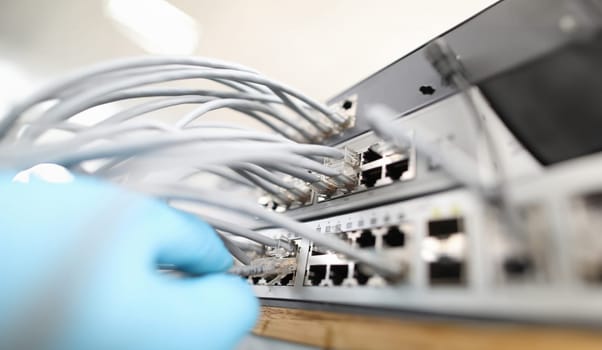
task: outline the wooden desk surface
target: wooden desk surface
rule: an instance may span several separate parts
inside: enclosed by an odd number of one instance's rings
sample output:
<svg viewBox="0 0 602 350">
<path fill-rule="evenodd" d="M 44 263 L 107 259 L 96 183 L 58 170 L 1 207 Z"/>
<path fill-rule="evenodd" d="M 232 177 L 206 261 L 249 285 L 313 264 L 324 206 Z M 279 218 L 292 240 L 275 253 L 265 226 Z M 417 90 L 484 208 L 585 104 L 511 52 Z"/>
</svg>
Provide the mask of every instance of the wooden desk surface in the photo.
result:
<svg viewBox="0 0 602 350">
<path fill-rule="evenodd" d="M 489 322 L 480 324 L 476 322 L 430 321 L 402 320 L 390 318 L 271 307 L 263 307 L 260 319 L 254 330 L 254 334 L 330 349 L 368 349 L 473 350 L 511 350 L 534 349 L 557 350 L 602 350 L 602 331 L 589 330 L 502 323 L 496 324 Z"/>
</svg>

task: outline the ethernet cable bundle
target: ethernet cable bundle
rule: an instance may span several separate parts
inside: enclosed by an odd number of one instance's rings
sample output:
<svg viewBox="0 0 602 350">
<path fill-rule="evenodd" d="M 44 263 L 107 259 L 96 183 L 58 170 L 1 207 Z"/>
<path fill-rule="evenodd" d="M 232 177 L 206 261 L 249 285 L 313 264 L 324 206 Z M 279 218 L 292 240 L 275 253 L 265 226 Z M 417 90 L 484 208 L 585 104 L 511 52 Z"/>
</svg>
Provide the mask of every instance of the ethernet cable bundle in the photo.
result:
<svg viewBox="0 0 602 350">
<path fill-rule="evenodd" d="M 250 265 L 253 261 L 231 236 L 241 236 L 265 246 L 291 252 L 295 247 L 288 239 L 268 237 L 250 229 L 189 208 L 198 205 L 259 219 L 359 261 L 385 277 L 393 277 L 401 272 L 399 264 L 367 251 L 361 251 L 335 238 L 321 235 L 306 225 L 258 205 L 256 201 L 224 194 L 212 187 L 188 181 L 197 174 L 210 173 L 239 184 L 257 187 L 283 205 L 306 202 L 312 189 L 319 193 L 344 184 L 349 179 L 337 169 L 325 165 L 323 159 L 339 159 L 345 156 L 340 150 L 318 144 L 323 140 L 351 126 L 353 121 L 287 86 L 267 78 L 253 70 L 239 65 L 209 59 L 185 57 L 144 57 L 120 60 L 94 66 L 74 73 L 43 88 L 13 107 L 0 121 L 0 134 L 3 138 L 0 150 L 0 164 L 8 168 L 23 170 L 41 163 L 54 163 L 67 168 L 72 172 L 101 177 L 132 189 L 165 199 L 170 204 L 176 202 L 190 204 L 176 208 L 196 213 L 220 232 L 228 249 L 244 265 Z M 273 132 L 260 132 L 226 124 L 211 124 L 199 122 L 203 116 L 217 109 L 229 109 L 252 118 Z M 127 100 L 129 106 L 91 126 L 87 126 L 77 122 L 77 116 L 93 107 Z M 192 109 L 174 123 L 165 123 L 145 118 L 149 113 L 179 105 L 193 105 Z M 278 272 L 291 269 L 290 264 L 267 259 L 259 266 L 238 266 L 235 272 L 245 275 L 258 275 L 270 270 Z M 173 87 L 173 81 L 200 80 L 210 81 L 217 88 L 203 89 Z M 69 136 L 45 142 L 45 135 L 58 129 Z"/>
</svg>

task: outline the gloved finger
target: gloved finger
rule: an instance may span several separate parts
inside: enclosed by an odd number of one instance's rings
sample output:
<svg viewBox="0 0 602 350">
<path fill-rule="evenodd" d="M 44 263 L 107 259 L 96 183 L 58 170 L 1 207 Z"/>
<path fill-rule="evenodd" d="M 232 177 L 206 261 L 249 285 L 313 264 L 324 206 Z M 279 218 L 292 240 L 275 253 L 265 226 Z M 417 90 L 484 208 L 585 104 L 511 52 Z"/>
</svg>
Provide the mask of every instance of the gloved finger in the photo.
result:
<svg viewBox="0 0 602 350">
<path fill-rule="evenodd" d="M 160 238 L 155 247 L 154 255 L 156 264 L 174 266 L 177 270 L 196 275 L 226 271 L 232 264 L 233 260 L 223 243 L 211 226 L 190 214 L 179 212 L 161 202 L 156 202 L 157 207 L 157 215 L 152 219 L 154 227 L 152 228 L 155 232 L 160 231 Z"/>
<path fill-rule="evenodd" d="M 231 275 L 219 274 L 214 274 L 200 278 L 166 281 L 173 285 L 168 289 L 170 297 L 162 299 L 162 304 L 154 303 L 155 307 L 151 312 L 165 319 L 174 320 L 173 328 L 167 348 L 190 348 L 194 343 L 203 348 L 200 344 L 204 344 L 206 348 L 217 349 L 231 349 L 255 325 L 259 312 L 259 304 L 248 283 L 239 277 Z M 207 339 L 213 340 L 207 344 Z"/>
</svg>

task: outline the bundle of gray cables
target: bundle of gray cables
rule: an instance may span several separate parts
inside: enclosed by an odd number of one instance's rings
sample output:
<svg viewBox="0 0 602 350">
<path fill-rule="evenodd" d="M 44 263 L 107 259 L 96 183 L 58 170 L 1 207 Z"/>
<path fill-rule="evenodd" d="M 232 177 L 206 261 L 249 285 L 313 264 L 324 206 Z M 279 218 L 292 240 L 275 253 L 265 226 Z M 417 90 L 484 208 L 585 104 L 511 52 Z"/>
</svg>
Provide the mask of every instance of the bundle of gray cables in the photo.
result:
<svg viewBox="0 0 602 350">
<path fill-rule="evenodd" d="M 340 150 L 318 144 L 323 140 L 349 127 L 353 121 L 289 87 L 265 77 L 254 70 L 235 64 L 210 59 L 187 57 L 143 57 L 124 59 L 89 67 L 57 80 L 24 99 L 0 119 L 0 167 L 23 170 L 41 163 L 54 163 L 67 168 L 72 172 L 101 177 L 132 189 L 165 199 L 169 203 L 176 202 L 189 204 L 176 208 L 196 213 L 224 234 L 225 244 L 240 262 L 249 263 L 250 259 L 229 237 L 233 235 L 245 237 L 260 244 L 290 251 L 296 248 L 287 239 L 270 237 L 246 227 L 189 209 L 195 206 L 214 209 L 261 220 L 271 226 L 283 228 L 293 236 L 302 237 L 361 262 L 383 276 L 392 277 L 402 272 L 399 264 L 369 251 L 359 250 L 336 238 L 318 233 L 308 226 L 279 213 L 266 210 L 247 197 L 221 193 L 211 186 L 204 186 L 188 180 L 199 174 L 212 174 L 238 184 L 258 189 L 283 205 L 306 202 L 313 191 L 322 191 L 337 185 L 338 170 L 325 166 L 324 159 L 341 159 L 344 155 Z M 199 118 L 217 109 L 229 109 L 253 119 L 266 126 L 271 132 L 251 130 L 225 124 L 199 123 Z M 78 124 L 78 118 L 91 109 L 106 104 L 118 106 L 121 110 L 92 125 Z M 172 124 L 146 118 L 149 113 L 181 105 L 194 105 L 191 109 Z M 212 88 L 206 89 L 175 87 L 173 83 L 183 80 L 210 81 Z M 52 141 L 47 135 L 61 130 L 61 138 Z"/>
</svg>

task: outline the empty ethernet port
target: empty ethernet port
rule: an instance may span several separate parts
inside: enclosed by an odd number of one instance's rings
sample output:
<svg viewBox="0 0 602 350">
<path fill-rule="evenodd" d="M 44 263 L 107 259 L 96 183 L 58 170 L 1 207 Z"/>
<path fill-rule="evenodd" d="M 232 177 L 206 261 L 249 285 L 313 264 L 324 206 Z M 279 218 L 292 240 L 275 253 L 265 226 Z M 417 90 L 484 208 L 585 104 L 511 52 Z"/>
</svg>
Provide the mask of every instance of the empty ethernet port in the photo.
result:
<svg viewBox="0 0 602 350">
<path fill-rule="evenodd" d="M 428 223 L 428 234 L 423 243 L 423 254 L 428 257 L 429 265 L 429 281 L 431 285 L 460 285 L 465 283 L 465 255 L 466 235 L 464 231 L 464 227 L 463 218 L 452 218 L 437 220 L 433 220 Z"/>
<path fill-rule="evenodd" d="M 320 284 L 322 280 L 326 279 L 326 265 L 312 265 L 309 267 L 308 280 L 311 284 L 311 285 L 316 286 Z"/>
<path fill-rule="evenodd" d="M 371 230 L 365 229 L 367 230 L 363 230 L 361 234 L 356 240 L 357 245 L 362 248 L 373 247 L 375 246 L 376 242 L 376 238 L 372 232 Z"/>
<path fill-rule="evenodd" d="M 449 238 L 452 234 L 459 233 L 463 232 L 463 220 L 460 218 L 448 218 L 450 219 L 435 220 L 429 221 L 428 226 L 428 235 L 440 239 L 445 239 Z"/>
<path fill-rule="evenodd" d="M 375 151 L 371 148 L 369 148 L 364 152 L 362 154 L 362 163 L 365 164 L 375 161 L 382 158 L 382 155 Z"/>
<path fill-rule="evenodd" d="M 399 180 L 403 175 L 409 168 L 409 159 L 405 159 L 386 165 L 386 171 L 385 175 L 393 180 Z"/>
<path fill-rule="evenodd" d="M 330 278 L 335 286 L 340 286 L 344 280 L 348 277 L 349 270 L 349 266 L 347 265 L 331 265 L 330 268 Z"/>
<path fill-rule="evenodd" d="M 403 247 L 405 244 L 405 233 L 397 226 L 392 226 L 388 228 L 387 233 L 383 236 L 383 240 L 384 244 L 390 247 Z"/>
<path fill-rule="evenodd" d="M 448 285 L 452 284 L 455 285 L 464 283 L 464 263 L 453 258 L 442 256 L 436 261 L 429 263 L 429 280 L 432 285 Z"/>
<path fill-rule="evenodd" d="M 382 174 L 382 168 L 380 167 L 376 167 L 378 168 L 369 169 L 361 172 L 361 184 L 362 184 L 369 188 L 374 187 L 377 181 L 381 178 Z"/>
<path fill-rule="evenodd" d="M 510 256 L 505 259 L 503 263 L 503 268 L 506 274 L 510 278 L 519 278 L 529 274 L 533 271 L 533 263 L 531 257 L 520 255 L 515 256 Z"/>
<path fill-rule="evenodd" d="M 356 264 L 354 267 L 353 277 L 354 277 L 358 284 L 359 285 L 366 285 L 371 277 L 373 276 L 369 274 L 368 274 L 363 271 L 362 271 L 361 267 Z"/>
</svg>

